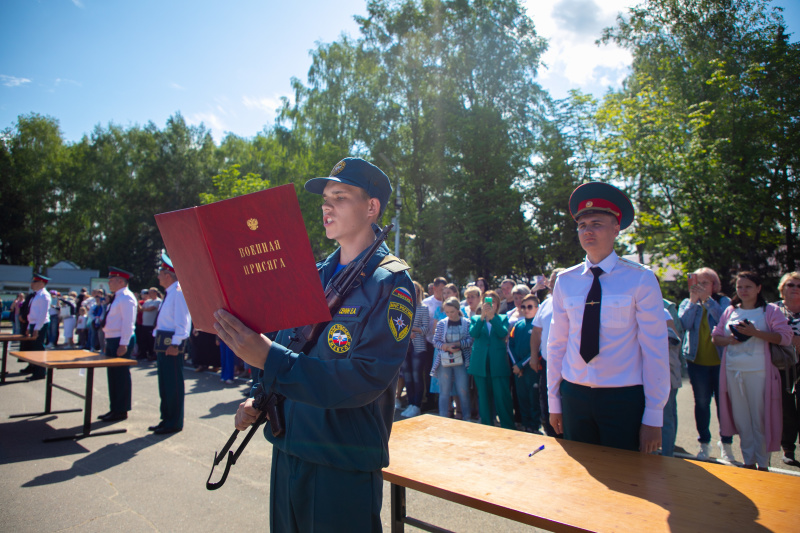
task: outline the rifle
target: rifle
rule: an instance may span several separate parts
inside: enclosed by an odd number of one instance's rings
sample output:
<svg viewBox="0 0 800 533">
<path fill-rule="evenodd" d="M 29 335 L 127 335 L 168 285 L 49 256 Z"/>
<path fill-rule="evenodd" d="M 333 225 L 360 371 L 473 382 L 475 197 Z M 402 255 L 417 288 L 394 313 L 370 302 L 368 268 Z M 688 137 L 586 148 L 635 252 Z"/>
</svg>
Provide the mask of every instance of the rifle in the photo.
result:
<svg viewBox="0 0 800 533">
<path fill-rule="evenodd" d="M 273 392 L 267 394 L 260 382 L 255 391 L 253 407 L 261 412 L 236 452 L 229 451 L 241 431 L 235 430 L 221 451 L 215 454 L 214 462 L 206 484 L 207 490 L 216 490 L 224 484 L 230 469 L 239 457 L 258 427 L 269 418 L 273 437 L 281 437 L 285 432 L 284 414 L 282 408 L 285 397 Z M 381 230 L 374 224 L 373 228 L 377 234 L 376 239 L 358 261 L 352 261 L 335 277 L 329 283 L 325 291 L 326 300 L 332 317 L 339 311 L 346 297 L 359 281 L 364 269 L 393 228 L 393 224 L 389 224 Z M 294 329 L 287 348 L 298 353 L 307 353 L 314 345 L 330 320 Z M 210 481 L 215 469 L 227 452 L 228 458 L 222 478 L 216 483 Z"/>
</svg>

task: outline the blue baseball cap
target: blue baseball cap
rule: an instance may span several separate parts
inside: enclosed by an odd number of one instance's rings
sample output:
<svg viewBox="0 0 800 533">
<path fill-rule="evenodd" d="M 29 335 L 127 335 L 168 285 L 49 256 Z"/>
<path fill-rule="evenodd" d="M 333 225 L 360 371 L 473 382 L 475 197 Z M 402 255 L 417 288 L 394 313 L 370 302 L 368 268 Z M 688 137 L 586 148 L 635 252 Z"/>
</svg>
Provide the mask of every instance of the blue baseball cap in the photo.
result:
<svg viewBox="0 0 800 533">
<path fill-rule="evenodd" d="M 385 211 L 392 189 L 389 179 L 383 171 L 373 164 L 359 158 L 344 158 L 333 167 L 328 177 L 312 178 L 305 183 L 305 190 L 315 194 L 322 194 L 329 181 L 339 182 L 364 189 L 371 198 L 377 198 L 381 204 L 381 215 Z"/>
</svg>

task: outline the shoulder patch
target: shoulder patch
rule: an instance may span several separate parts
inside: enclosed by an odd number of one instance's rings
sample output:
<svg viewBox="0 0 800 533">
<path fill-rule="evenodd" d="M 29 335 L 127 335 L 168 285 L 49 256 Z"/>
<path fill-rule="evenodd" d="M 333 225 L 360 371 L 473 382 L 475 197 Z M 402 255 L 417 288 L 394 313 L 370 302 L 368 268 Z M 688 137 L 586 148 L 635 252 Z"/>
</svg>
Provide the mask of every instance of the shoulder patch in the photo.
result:
<svg viewBox="0 0 800 533">
<path fill-rule="evenodd" d="M 378 266 L 383 268 L 393 273 L 397 273 L 405 271 L 410 269 L 409 265 L 399 258 L 391 254 L 388 254 L 383 258 L 381 262 Z"/>
<path fill-rule="evenodd" d="M 648 271 L 651 269 L 647 266 L 639 263 L 619 256 L 619 262 L 629 267 L 644 271 Z"/>
<path fill-rule="evenodd" d="M 393 290 L 392 295 L 401 299 L 408 303 L 408 304 L 413 306 L 413 298 L 410 292 L 406 288 L 402 287 L 397 287 Z"/>
<path fill-rule="evenodd" d="M 389 305 L 387 313 L 387 324 L 397 343 L 407 337 L 411 330 L 413 323 L 413 297 L 409 289 L 402 286 L 398 286 L 393 289 L 389 299 Z"/>
</svg>

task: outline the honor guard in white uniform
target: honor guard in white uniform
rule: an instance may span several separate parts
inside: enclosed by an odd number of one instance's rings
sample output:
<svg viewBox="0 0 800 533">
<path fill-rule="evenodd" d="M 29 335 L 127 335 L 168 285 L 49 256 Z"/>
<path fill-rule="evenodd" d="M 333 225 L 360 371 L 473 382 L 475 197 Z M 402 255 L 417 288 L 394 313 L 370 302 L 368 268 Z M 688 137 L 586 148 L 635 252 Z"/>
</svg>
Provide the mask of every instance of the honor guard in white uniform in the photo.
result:
<svg viewBox="0 0 800 533">
<path fill-rule="evenodd" d="M 108 282 L 109 288 L 112 293 L 112 299 L 107 312 L 103 329 L 105 337 L 105 355 L 109 357 L 121 357 L 130 358 L 135 340 L 134 331 L 138 302 L 127 286 L 132 273 L 115 267 L 109 267 Z M 108 367 L 107 371 L 110 405 L 110 411 L 97 418 L 107 421 L 123 420 L 127 418 L 127 412 L 131 410 L 132 387 L 131 383 L 130 366 Z"/>
<path fill-rule="evenodd" d="M 569 205 L 571 214 L 578 224 L 579 240 L 587 255 L 585 261 L 559 274 L 553 292 L 553 317 L 547 345 L 547 371 L 550 417 L 553 428 L 567 439 L 648 453 L 656 451 L 660 445 L 663 410 L 670 391 L 669 357 L 666 324 L 663 318 L 663 300 L 656 277 L 646 266 L 617 257 L 613 246 L 620 230 L 629 226 L 633 220 L 633 207 L 626 195 L 611 185 L 593 182 L 581 185 L 572 194 Z"/>
<path fill-rule="evenodd" d="M 45 343 L 49 327 L 49 309 L 52 299 L 51 294 L 45 289 L 50 278 L 41 274 L 34 274 L 30 287 L 32 293 L 27 300 L 27 312 L 25 333 L 33 339 L 20 342 L 20 351 L 45 351 Z M 21 373 L 26 374 L 31 374 L 28 379 L 30 381 L 42 379 L 46 376 L 46 370 L 39 366 L 30 364 Z"/>
<path fill-rule="evenodd" d="M 157 361 L 161 419 L 160 423 L 147 429 L 157 434 L 166 434 L 181 431 L 183 426 L 184 410 L 184 393 L 183 360 L 186 343 L 191 329 L 191 317 L 172 262 L 166 254 L 162 254 L 162 264 L 158 272 L 159 282 L 167 291 L 158 313 L 154 332 Z"/>
</svg>

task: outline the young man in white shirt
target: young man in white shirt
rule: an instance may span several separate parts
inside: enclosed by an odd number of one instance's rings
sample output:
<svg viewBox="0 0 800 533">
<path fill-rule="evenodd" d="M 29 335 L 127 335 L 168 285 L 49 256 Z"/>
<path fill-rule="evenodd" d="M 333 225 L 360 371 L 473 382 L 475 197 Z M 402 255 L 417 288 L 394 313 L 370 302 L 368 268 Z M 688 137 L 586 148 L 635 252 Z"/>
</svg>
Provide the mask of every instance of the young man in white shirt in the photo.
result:
<svg viewBox="0 0 800 533">
<path fill-rule="evenodd" d="M 618 257 L 614 250 L 615 237 L 633 221 L 633 207 L 626 195 L 609 184 L 593 182 L 581 185 L 572 194 L 569 204 L 571 214 L 578 224 L 579 240 L 587 255 L 584 262 L 566 270 L 558 276 L 553 293 L 553 318 L 547 346 L 550 422 L 557 434 L 563 432 L 566 439 L 649 453 L 656 451 L 660 445 L 663 412 L 670 390 L 669 362 L 666 323 L 663 319 L 663 300 L 655 275 L 645 266 Z"/>
</svg>

